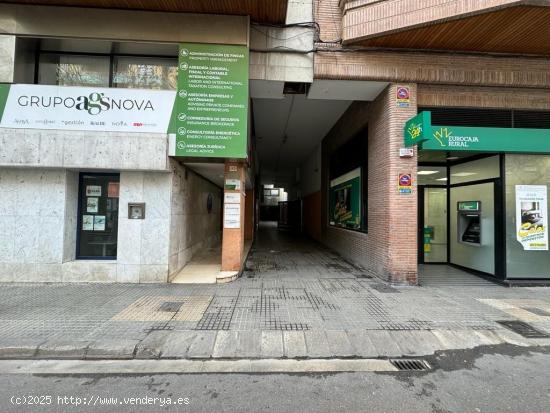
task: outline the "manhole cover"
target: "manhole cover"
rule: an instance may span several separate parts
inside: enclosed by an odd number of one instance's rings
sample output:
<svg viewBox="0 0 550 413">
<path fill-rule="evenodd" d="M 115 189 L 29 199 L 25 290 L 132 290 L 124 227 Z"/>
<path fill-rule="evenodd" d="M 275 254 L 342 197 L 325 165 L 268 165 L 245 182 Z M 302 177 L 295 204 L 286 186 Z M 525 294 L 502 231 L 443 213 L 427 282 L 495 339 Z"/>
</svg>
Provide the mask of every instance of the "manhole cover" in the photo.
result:
<svg viewBox="0 0 550 413">
<path fill-rule="evenodd" d="M 538 330 L 529 324 L 521 321 L 515 321 L 505 320 L 503 321 L 497 321 L 497 323 L 502 325 L 507 328 L 524 337 L 529 338 L 550 338 L 550 335 Z"/>
<path fill-rule="evenodd" d="M 182 306 L 183 302 L 164 302 L 159 306 L 159 311 L 168 312 L 178 312 Z"/>
<path fill-rule="evenodd" d="M 431 369 L 428 363 L 423 360 L 419 359 L 391 359 L 390 361 L 392 365 L 393 365 L 400 371 L 426 371 Z"/>
</svg>

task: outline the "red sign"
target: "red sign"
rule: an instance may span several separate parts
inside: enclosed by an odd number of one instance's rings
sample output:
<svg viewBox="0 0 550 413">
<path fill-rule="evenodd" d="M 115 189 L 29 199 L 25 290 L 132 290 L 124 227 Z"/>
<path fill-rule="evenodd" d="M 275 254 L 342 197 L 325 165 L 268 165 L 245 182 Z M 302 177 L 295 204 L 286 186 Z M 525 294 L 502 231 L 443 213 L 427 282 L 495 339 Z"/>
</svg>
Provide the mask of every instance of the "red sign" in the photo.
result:
<svg viewBox="0 0 550 413">
<path fill-rule="evenodd" d="M 402 86 L 397 88 L 396 95 L 397 106 L 400 107 L 409 107 L 410 105 L 410 89 L 407 87 Z"/>
<path fill-rule="evenodd" d="M 399 174 L 398 185 L 398 189 L 400 194 L 412 194 L 412 175 L 410 174 Z"/>
</svg>

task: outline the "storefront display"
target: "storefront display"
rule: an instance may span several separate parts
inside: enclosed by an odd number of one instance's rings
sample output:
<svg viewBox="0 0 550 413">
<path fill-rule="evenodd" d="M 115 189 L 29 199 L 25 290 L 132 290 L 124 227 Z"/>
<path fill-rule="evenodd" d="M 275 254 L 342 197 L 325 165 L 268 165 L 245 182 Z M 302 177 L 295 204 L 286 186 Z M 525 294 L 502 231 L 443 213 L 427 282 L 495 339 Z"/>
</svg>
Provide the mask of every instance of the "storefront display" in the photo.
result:
<svg viewBox="0 0 550 413">
<path fill-rule="evenodd" d="M 331 181 L 329 196 L 330 198 L 330 225 L 353 229 L 361 229 L 361 167 L 354 170 Z"/>
</svg>

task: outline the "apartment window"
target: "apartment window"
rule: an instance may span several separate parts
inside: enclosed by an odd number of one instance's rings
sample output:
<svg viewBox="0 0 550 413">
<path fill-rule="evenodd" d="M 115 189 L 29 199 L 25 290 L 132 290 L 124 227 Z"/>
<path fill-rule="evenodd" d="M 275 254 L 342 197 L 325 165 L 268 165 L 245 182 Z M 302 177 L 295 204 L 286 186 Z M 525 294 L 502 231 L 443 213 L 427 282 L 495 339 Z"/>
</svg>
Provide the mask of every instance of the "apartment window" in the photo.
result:
<svg viewBox="0 0 550 413">
<path fill-rule="evenodd" d="M 144 57 L 137 57 L 115 56 L 114 61 L 113 76 L 112 83 L 114 87 L 127 88 L 174 90 L 177 88 L 177 62 L 175 59 Z"/>
<path fill-rule="evenodd" d="M 110 60 L 109 56 L 82 55 L 66 54 L 44 53 L 40 55 L 38 79 L 39 84 L 67 86 L 94 86 L 109 87 L 110 65 Z"/>
<path fill-rule="evenodd" d="M 80 173 L 79 189 L 77 259 L 116 259 L 117 253 L 118 214 L 119 206 L 119 174 L 105 173 Z"/>
</svg>

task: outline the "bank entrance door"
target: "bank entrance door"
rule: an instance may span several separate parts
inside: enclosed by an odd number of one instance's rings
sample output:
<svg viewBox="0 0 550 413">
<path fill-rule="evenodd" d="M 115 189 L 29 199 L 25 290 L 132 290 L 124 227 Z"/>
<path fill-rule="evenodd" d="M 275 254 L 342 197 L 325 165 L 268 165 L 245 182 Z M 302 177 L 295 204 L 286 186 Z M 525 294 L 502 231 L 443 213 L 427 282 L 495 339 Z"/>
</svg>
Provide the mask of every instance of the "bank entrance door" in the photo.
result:
<svg viewBox="0 0 550 413">
<path fill-rule="evenodd" d="M 420 213 L 419 220 L 419 238 L 420 243 L 419 254 L 419 263 L 447 263 L 447 253 L 448 249 L 447 234 L 447 194 L 448 192 L 446 187 L 420 187 L 419 196 L 419 209 Z"/>
</svg>

